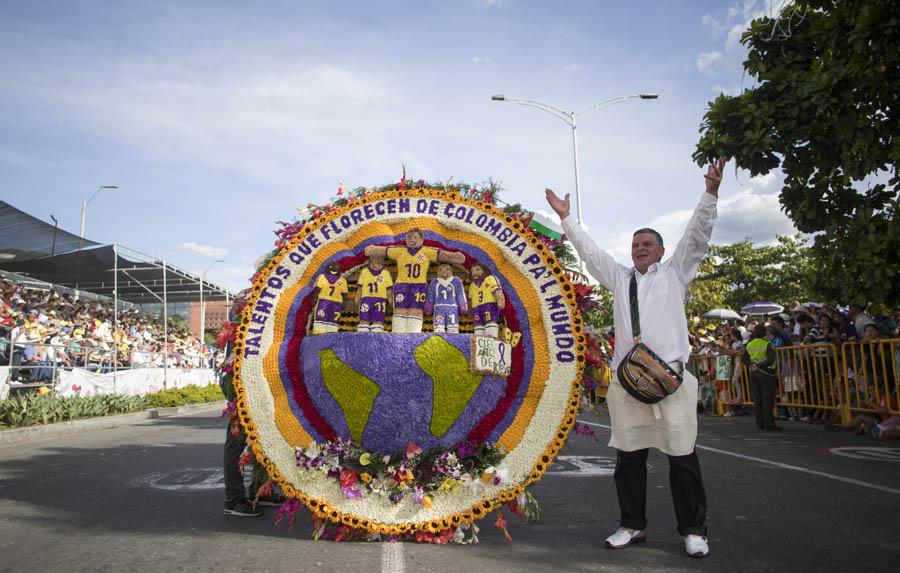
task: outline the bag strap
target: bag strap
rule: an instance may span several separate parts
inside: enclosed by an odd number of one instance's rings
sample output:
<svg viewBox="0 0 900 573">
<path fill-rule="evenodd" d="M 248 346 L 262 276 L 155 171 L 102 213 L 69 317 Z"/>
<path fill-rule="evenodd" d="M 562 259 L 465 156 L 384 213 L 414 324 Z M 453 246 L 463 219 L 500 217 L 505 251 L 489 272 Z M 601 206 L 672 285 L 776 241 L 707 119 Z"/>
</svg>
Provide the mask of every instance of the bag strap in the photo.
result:
<svg viewBox="0 0 900 573">
<path fill-rule="evenodd" d="M 637 290 L 636 271 L 632 273 L 630 281 L 629 290 L 631 320 L 632 332 L 635 344 L 640 343 L 640 330 L 639 311 Z"/>
</svg>

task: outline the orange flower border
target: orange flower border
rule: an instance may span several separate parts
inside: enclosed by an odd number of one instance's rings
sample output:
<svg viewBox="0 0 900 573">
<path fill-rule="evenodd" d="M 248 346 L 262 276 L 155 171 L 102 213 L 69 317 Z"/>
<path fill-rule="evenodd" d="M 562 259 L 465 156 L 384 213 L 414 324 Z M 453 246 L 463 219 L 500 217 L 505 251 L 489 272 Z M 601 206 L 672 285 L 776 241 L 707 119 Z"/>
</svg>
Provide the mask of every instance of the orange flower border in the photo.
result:
<svg viewBox="0 0 900 573">
<path fill-rule="evenodd" d="M 438 532 L 482 519 L 494 510 L 522 495 L 529 486 L 539 481 L 557 456 L 575 423 L 580 403 L 580 384 L 585 362 L 585 338 L 583 330 L 583 321 L 576 303 L 575 290 L 555 256 L 531 229 L 509 216 L 489 202 L 469 200 L 452 191 L 421 188 L 379 192 L 362 200 L 350 202 L 305 225 L 256 275 L 234 342 L 235 365 L 233 382 L 237 397 L 238 417 L 257 460 L 266 470 L 271 478 L 279 484 L 287 497 L 296 499 L 308 507 L 316 517 L 335 523 L 383 534 L 402 535 L 419 531 Z M 430 521 L 391 523 L 380 522 L 341 511 L 323 500 L 308 496 L 291 485 L 262 450 L 256 428 L 249 411 L 242 376 L 244 343 L 250 321 L 248 309 L 253 309 L 267 280 L 286 255 L 311 233 L 337 218 L 364 205 L 391 198 L 425 198 L 445 200 L 479 209 L 506 223 L 519 237 L 527 240 L 559 283 L 570 311 L 572 332 L 575 339 L 576 375 L 571 384 L 569 404 L 552 440 L 533 464 L 530 474 L 522 483 L 502 491 L 494 497 L 472 505 L 468 510 Z"/>
</svg>

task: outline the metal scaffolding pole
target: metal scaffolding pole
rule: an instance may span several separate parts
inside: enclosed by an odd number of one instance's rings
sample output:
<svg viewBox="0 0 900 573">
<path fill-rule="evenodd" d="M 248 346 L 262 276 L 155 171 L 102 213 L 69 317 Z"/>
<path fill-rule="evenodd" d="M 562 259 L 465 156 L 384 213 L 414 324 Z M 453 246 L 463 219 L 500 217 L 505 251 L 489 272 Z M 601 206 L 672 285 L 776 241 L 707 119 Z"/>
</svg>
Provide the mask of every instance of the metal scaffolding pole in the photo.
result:
<svg viewBox="0 0 900 573">
<path fill-rule="evenodd" d="M 168 324 L 167 301 L 167 268 L 165 260 L 162 261 L 163 267 L 163 318 L 164 340 L 164 388 L 167 388 L 168 378 Z"/>
<path fill-rule="evenodd" d="M 118 255 L 117 246 L 114 242 L 113 246 L 114 264 L 114 281 L 113 289 L 114 311 L 113 349 L 113 365 L 114 371 L 113 388 L 115 394 L 116 392 L 117 375 L 118 363 L 118 344 L 116 337 L 120 327 L 118 320 Z"/>
</svg>

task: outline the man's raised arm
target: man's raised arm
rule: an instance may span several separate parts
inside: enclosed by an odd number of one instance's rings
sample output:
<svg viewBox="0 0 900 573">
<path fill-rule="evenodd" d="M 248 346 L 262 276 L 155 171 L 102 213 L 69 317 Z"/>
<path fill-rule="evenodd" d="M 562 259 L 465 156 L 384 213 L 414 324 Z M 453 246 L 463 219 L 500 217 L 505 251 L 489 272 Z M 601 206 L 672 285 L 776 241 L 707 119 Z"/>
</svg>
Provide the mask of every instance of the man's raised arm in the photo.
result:
<svg viewBox="0 0 900 573">
<path fill-rule="evenodd" d="M 561 219 L 563 229 L 568 239 L 572 243 L 580 258 L 585 262 L 587 269 L 602 285 L 611 290 L 615 289 L 615 278 L 618 271 L 625 268 L 615 261 L 610 255 L 600 248 L 596 244 L 580 226 L 574 218 L 570 216 L 570 208 L 569 193 L 561 200 L 551 189 L 546 189 L 545 192 L 548 203 Z"/>
<path fill-rule="evenodd" d="M 706 176 L 706 191 L 701 198 L 689 221 L 684 234 L 678 243 L 672 257 L 674 266 L 687 285 L 696 275 L 700 261 L 707 252 L 711 235 L 717 216 L 717 210 L 716 206 L 719 186 L 721 182 L 723 169 L 726 162 L 726 158 L 720 158 L 716 165 L 709 164 Z"/>
</svg>

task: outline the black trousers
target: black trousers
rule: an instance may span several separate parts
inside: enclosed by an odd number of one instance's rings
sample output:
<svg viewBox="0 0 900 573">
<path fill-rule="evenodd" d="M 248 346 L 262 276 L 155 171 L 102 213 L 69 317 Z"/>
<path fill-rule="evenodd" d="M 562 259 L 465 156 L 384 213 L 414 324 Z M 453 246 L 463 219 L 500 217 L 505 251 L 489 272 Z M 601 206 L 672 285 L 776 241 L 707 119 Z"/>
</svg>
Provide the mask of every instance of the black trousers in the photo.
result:
<svg viewBox="0 0 900 573">
<path fill-rule="evenodd" d="M 774 410 L 778 383 L 776 377 L 765 372 L 758 370 L 750 374 L 751 393 L 755 404 L 756 422 L 758 429 L 770 429 L 775 427 Z"/>
<path fill-rule="evenodd" d="M 246 445 L 246 439 L 240 439 L 232 435 L 230 423 L 226 428 L 226 438 L 224 447 L 223 462 L 223 467 L 225 487 L 225 499 L 229 502 L 237 500 L 246 497 L 246 492 L 243 477 L 243 473 L 239 467 L 239 462 Z"/>
<path fill-rule="evenodd" d="M 698 458 L 695 451 L 685 456 L 669 456 L 669 480 L 677 521 L 679 535 L 706 535 L 706 497 Z M 621 514 L 620 526 L 643 531 L 647 527 L 646 510 L 647 468 L 646 464 L 649 449 L 642 449 L 629 452 L 617 450 L 617 461 L 614 476 Z"/>
</svg>

